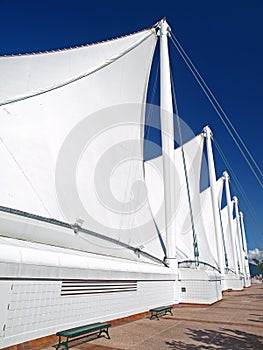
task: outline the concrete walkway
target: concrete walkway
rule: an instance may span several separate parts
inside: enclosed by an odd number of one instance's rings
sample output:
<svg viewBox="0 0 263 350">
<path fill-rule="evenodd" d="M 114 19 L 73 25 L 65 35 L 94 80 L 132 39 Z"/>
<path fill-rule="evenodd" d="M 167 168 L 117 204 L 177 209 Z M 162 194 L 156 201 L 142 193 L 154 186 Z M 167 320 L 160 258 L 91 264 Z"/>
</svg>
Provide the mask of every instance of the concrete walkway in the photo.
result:
<svg viewBox="0 0 263 350">
<path fill-rule="evenodd" d="M 92 340 L 89 338 L 78 343 L 72 344 L 71 350 L 160 350 L 198 350 L 212 349 L 227 350 L 241 350 L 246 349 L 263 350 L 263 283 L 251 285 L 252 287 L 237 292 L 233 291 L 225 293 L 223 300 L 211 306 L 198 306 L 182 305 L 176 306 L 173 310 L 174 316 L 163 316 L 160 321 L 154 320 L 150 320 L 148 317 L 124 323 L 110 328 L 111 339 L 101 338 Z M 46 350 L 55 349 L 50 347 L 45 347 Z"/>
</svg>

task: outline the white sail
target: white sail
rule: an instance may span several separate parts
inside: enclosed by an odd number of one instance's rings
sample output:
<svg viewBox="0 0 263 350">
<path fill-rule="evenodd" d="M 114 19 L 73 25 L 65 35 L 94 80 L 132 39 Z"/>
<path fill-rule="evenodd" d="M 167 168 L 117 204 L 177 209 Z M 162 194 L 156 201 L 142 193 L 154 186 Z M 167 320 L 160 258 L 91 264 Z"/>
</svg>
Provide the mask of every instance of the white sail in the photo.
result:
<svg viewBox="0 0 263 350">
<path fill-rule="evenodd" d="M 123 70 L 124 66 L 119 66 L 121 58 L 127 57 L 128 54 L 139 46 L 140 47 L 136 54 L 138 57 L 137 68 L 143 63 L 148 66 L 157 38 L 153 30 L 145 30 L 140 32 L 117 39 L 75 48 L 42 53 L 12 56 L 5 56 L 0 58 L 0 72 L 1 76 L 0 93 L 0 105 L 37 95 L 47 91 L 61 87 L 73 81 L 89 76 L 89 81 L 94 79 L 97 73 L 105 68 L 111 66 L 110 71 L 112 71 L 112 65 L 118 62 L 117 66 L 122 70 L 123 80 L 126 76 L 129 81 L 128 87 L 134 83 L 137 78 L 145 79 L 146 72 L 142 69 L 143 74 L 133 75 Z M 106 100 L 116 94 L 111 90 L 107 90 L 108 83 L 106 87 L 100 85 L 100 89 L 106 89 L 108 94 L 104 96 Z M 111 84 L 118 86 L 118 74 L 116 77 L 117 81 L 113 78 Z M 94 93 L 98 92 L 95 88 L 99 81 L 94 80 Z M 105 78 L 110 78 L 111 73 L 107 73 L 105 74 Z M 144 47 L 140 46 L 144 41 L 148 42 Z M 86 91 L 86 96 L 90 95 L 91 91 Z M 140 59 L 146 60 L 140 63 Z M 135 91 L 138 97 L 139 92 Z M 103 103 L 104 99 L 99 102 Z"/>
<path fill-rule="evenodd" d="M 226 205 L 222 210 L 221 208 L 221 215 L 223 230 L 224 233 L 226 250 L 228 262 L 228 268 L 233 271 L 235 272 L 235 261 L 234 256 L 232 252 L 233 251 L 232 247 L 231 230 L 229 226 L 228 211 L 228 209 Z M 231 213 L 233 210 L 233 202 L 231 202 Z"/>
<path fill-rule="evenodd" d="M 3 57 L 0 61 L 1 82 L 0 87 L 0 120 L 1 124 L 0 137 L 0 156 L 5 165 L 1 172 L 0 205 L 30 213 L 71 223 L 80 223 L 85 228 L 130 245 L 141 248 L 162 259 L 164 255 L 150 210 L 144 185 L 143 162 L 143 136 L 146 93 L 150 69 L 157 38 L 154 30 L 146 30 L 133 35 L 103 43 L 64 51 L 14 57 Z M 117 254 L 104 247 L 108 254 Z M 96 252 L 95 244 L 92 249 L 88 241 L 89 249 Z"/>
<path fill-rule="evenodd" d="M 235 240 L 235 244 L 234 248 L 236 252 L 237 259 L 238 271 L 240 275 L 242 272 L 242 261 L 239 248 L 238 235 L 238 227 L 237 218 L 235 217 L 232 222 L 233 229 Z M 234 203 L 233 204 L 234 206 Z"/>
<path fill-rule="evenodd" d="M 239 274 L 238 265 L 238 261 L 236 248 L 235 237 L 235 233 L 233 223 L 233 203 L 231 199 L 230 188 L 230 178 L 226 170 L 223 174 L 225 181 L 225 191 L 226 199 L 228 210 L 228 226 L 230 237 L 230 244 L 229 249 L 233 259 L 234 263 L 234 271 L 237 276 Z"/>
<path fill-rule="evenodd" d="M 177 236 L 177 253 L 179 261 L 190 260 L 195 260 L 193 242 L 194 244 L 193 231 L 193 224 L 197 241 L 200 261 L 205 262 L 213 266 L 217 266 L 212 254 L 207 240 L 206 229 L 204 225 L 203 218 L 207 213 L 211 207 L 211 202 L 204 195 L 200 196 L 200 175 L 203 151 L 203 135 L 201 134 L 183 145 L 184 154 L 186 162 L 187 178 L 189 186 L 189 194 L 187 189 L 186 178 L 182 154 L 182 148 L 180 147 L 175 150 L 174 165 L 174 171 L 176 175 L 175 182 L 175 192 L 174 196 L 176 203 L 175 219 Z M 163 199 L 164 195 L 163 186 L 163 176 L 162 159 L 159 157 L 145 162 L 145 174 L 148 192 L 149 201 L 159 230 L 164 236 L 164 212 Z M 191 218 L 189 203 L 190 198 L 193 223 Z"/>
<path fill-rule="evenodd" d="M 202 218 L 205 231 L 209 247 L 209 251 L 210 251 L 213 257 L 213 266 L 219 267 L 219 263 L 217 253 L 217 243 L 213 212 L 211 190 L 210 186 L 208 188 L 201 192 L 201 200 L 203 209 L 202 212 Z M 223 182 L 221 178 L 216 181 L 216 193 L 218 204 L 218 211 L 222 203 L 221 202 Z M 221 229 L 222 245 L 223 243 L 223 233 Z"/>
<path fill-rule="evenodd" d="M 175 157 L 175 166 L 178 177 L 175 181 L 176 185 L 176 194 L 175 192 L 176 203 L 175 224 L 177 228 L 178 238 L 177 249 L 185 254 L 189 260 L 195 260 L 194 251 L 194 239 L 193 235 L 196 234 L 197 243 L 198 245 L 198 232 L 196 231 L 198 218 L 200 215 L 200 178 L 203 149 L 203 142 L 204 140 L 202 135 L 198 135 L 193 139 L 185 144 L 183 147 L 186 169 L 184 167 L 182 149 L 182 145 L 177 151 Z M 189 187 L 189 191 L 188 193 L 187 182 Z M 186 260 L 184 257 L 179 260 Z M 195 233 L 193 231 L 193 225 L 194 229 Z"/>
</svg>

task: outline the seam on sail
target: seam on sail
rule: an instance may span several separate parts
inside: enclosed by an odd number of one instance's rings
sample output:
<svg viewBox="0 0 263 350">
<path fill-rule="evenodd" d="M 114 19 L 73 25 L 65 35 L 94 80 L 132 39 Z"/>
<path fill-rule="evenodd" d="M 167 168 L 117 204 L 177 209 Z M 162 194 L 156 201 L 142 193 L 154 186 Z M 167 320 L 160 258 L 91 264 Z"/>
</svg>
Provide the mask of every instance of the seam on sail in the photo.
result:
<svg viewBox="0 0 263 350">
<path fill-rule="evenodd" d="M 28 183 L 39 200 L 41 204 L 50 217 L 51 215 L 47 207 L 34 186 L 25 172 L 22 167 L 17 160 L 13 154 L 9 149 L 2 137 L 0 135 L 0 140 L 2 143 L 5 149 L 13 161 L 14 161 L 18 168 L 21 172 Z"/>
</svg>

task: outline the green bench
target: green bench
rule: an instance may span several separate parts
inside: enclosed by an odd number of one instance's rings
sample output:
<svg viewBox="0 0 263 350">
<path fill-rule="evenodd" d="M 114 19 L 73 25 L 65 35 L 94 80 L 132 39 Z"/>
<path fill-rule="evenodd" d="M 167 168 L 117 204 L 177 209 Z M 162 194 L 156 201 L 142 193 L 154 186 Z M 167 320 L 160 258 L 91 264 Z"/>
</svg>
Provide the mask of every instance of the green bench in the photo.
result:
<svg viewBox="0 0 263 350">
<path fill-rule="evenodd" d="M 100 323 L 96 323 L 77 327 L 57 332 L 56 335 L 59 337 L 58 344 L 54 346 L 57 349 L 61 347 L 61 346 L 65 347 L 66 350 L 68 350 L 69 346 L 68 348 L 69 339 L 76 340 L 71 338 L 76 338 L 84 335 L 88 335 L 90 333 L 98 333 L 98 337 L 99 337 L 104 333 L 106 334 L 108 339 L 110 339 L 108 328 L 112 325 L 108 323 L 102 323 L 98 322 Z M 62 341 L 62 337 L 66 338 L 66 340 Z"/>
<path fill-rule="evenodd" d="M 170 306 L 160 306 L 162 307 L 157 307 L 149 310 L 151 313 L 150 319 L 153 320 L 151 319 L 157 318 L 157 320 L 159 320 L 159 316 L 163 316 L 167 314 L 168 312 L 172 315 L 173 315 L 171 309 L 174 307 Z"/>
</svg>

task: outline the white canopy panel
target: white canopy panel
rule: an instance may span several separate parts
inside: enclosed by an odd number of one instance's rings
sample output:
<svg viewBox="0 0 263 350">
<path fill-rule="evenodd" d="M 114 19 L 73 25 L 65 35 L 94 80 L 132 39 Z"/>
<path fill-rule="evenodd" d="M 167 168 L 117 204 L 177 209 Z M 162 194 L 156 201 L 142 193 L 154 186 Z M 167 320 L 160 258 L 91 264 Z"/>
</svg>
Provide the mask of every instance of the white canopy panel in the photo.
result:
<svg viewBox="0 0 263 350">
<path fill-rule="evenodd" d="M 213 212 L 212 201 L 211 188 L 209 187 L 201 192 L 201 201 L 203 209 L 202 212 L 202 218 L 205 231 L 210 252 L 212 253 L 213 259 L 216 265 L 219 266 L 218 261 L 217 246 L 216 233 L 214 221 L 214 216 Z M 223 183 L 223 179 L 219 178 L 216 183 L 216 187 L 218 203 L 218 210 L 220 210 L 221 206 L 222 195 Z M 223 247 L 223 232 L 221 231 L 222 238 L 221 241 Z"/>
<path fill-rule="evenodd" d="M 234 248 L 236 251 L 237 261 L 240 271 L 241 269 L 241 257 L 239 248 L 238 239 L 238 227 L 237 218 L 233 218 L 232 221 L 232 225 L 234 237 L 235 244 Z M 234 206 L 234 203 L 233 204 Z"/>
<path fill-rule="evenodd" d="M 206 201 L 200 197 L 200 177 L 203 149 L 203 144 L 204 140 L 202 134 L 192 139 L 187 143 L 183 145 L 187 174 L 187 178 L 189 185 L 189 196 L 187 191 L 186 179 L 181 146 L 174 151 L 175 189 L 176 210 L 174 219 L 176 224 L 177 246 L 178 261 L 190 260 L 194 260 L 193 235 L 192 223 L 190 215 L 189 198 L 190 196 L 193 218 L 193 222 L 199 250 L 199 259 L 204 262 L 208 263 L 215 267 L 215 261 L 210 250 L 203 222 L 203 214 L 206 210 Z M 164 238 L 165 233 L 163 196 L 163 181 L 162 156 L 145 163 L 145 174 L 150 204 L 158 227 Z"/>
<path fill-rule="evenodd" d="M 240 242 L 241 238 L 239 230 L 239 218 L 235 217 L 232 224 L 235 238 L 235 246 L 237 254 L 237 259 L 240 271 L 240 273 L 243 273 L 244 271 L 244 263 L 243 250 L 241 246 L 240 247 Z M 236 203 L 232 204 L 235 205 L 235 204 Z"/>
<path fill-rule="evenodd" d="M 221 211 L 221 216 L 223 229 L 225 240 L 226 251 L 228 262 L 228 267 L 233 271 L 235 271 L 235 265 L 233 252 L 231 235 L 231 231 L 229 223 L 228 212 L 228 208 L 226 205 Z M 233 202 L 230 203 L 231 207 L 231 213 L 233 210 Z"/>
<path fill-rule="evenodd" d="M 147 30 L 136 34 L 104 43 L 64 51 L 14 57 L 4 57 L 0 59 L 0 104 L 0 146 L 1 172 L 0 205 L 51 218 L 68 222 L 72 224 L 76 222 L 81 226 L 133 246 L 137 246 L 160 258 L 164 256 L 149 206 L 146 191 L 144 187 L 143 160 L 143 136 L 146 93 L 150 69 L 157 38 L 154 30 Z"/>
<path fill-rule="evenodd" d="M 57 88 L 71 82 L 93 74 L 116 61 L 139 45 L 145 40 L 149 39 L 148 43 L 156 40 L 154 33 L 150 30 L 146 30 L 117 39 L 95 44 L 63 50 L 34 54 L 0 57 L 0 74 L 1 78 L 0 87 L 0 105 L 39 94 L 52 89 Z M 152 54 L 150 47 L 149 54 Z"/>
</svg>

